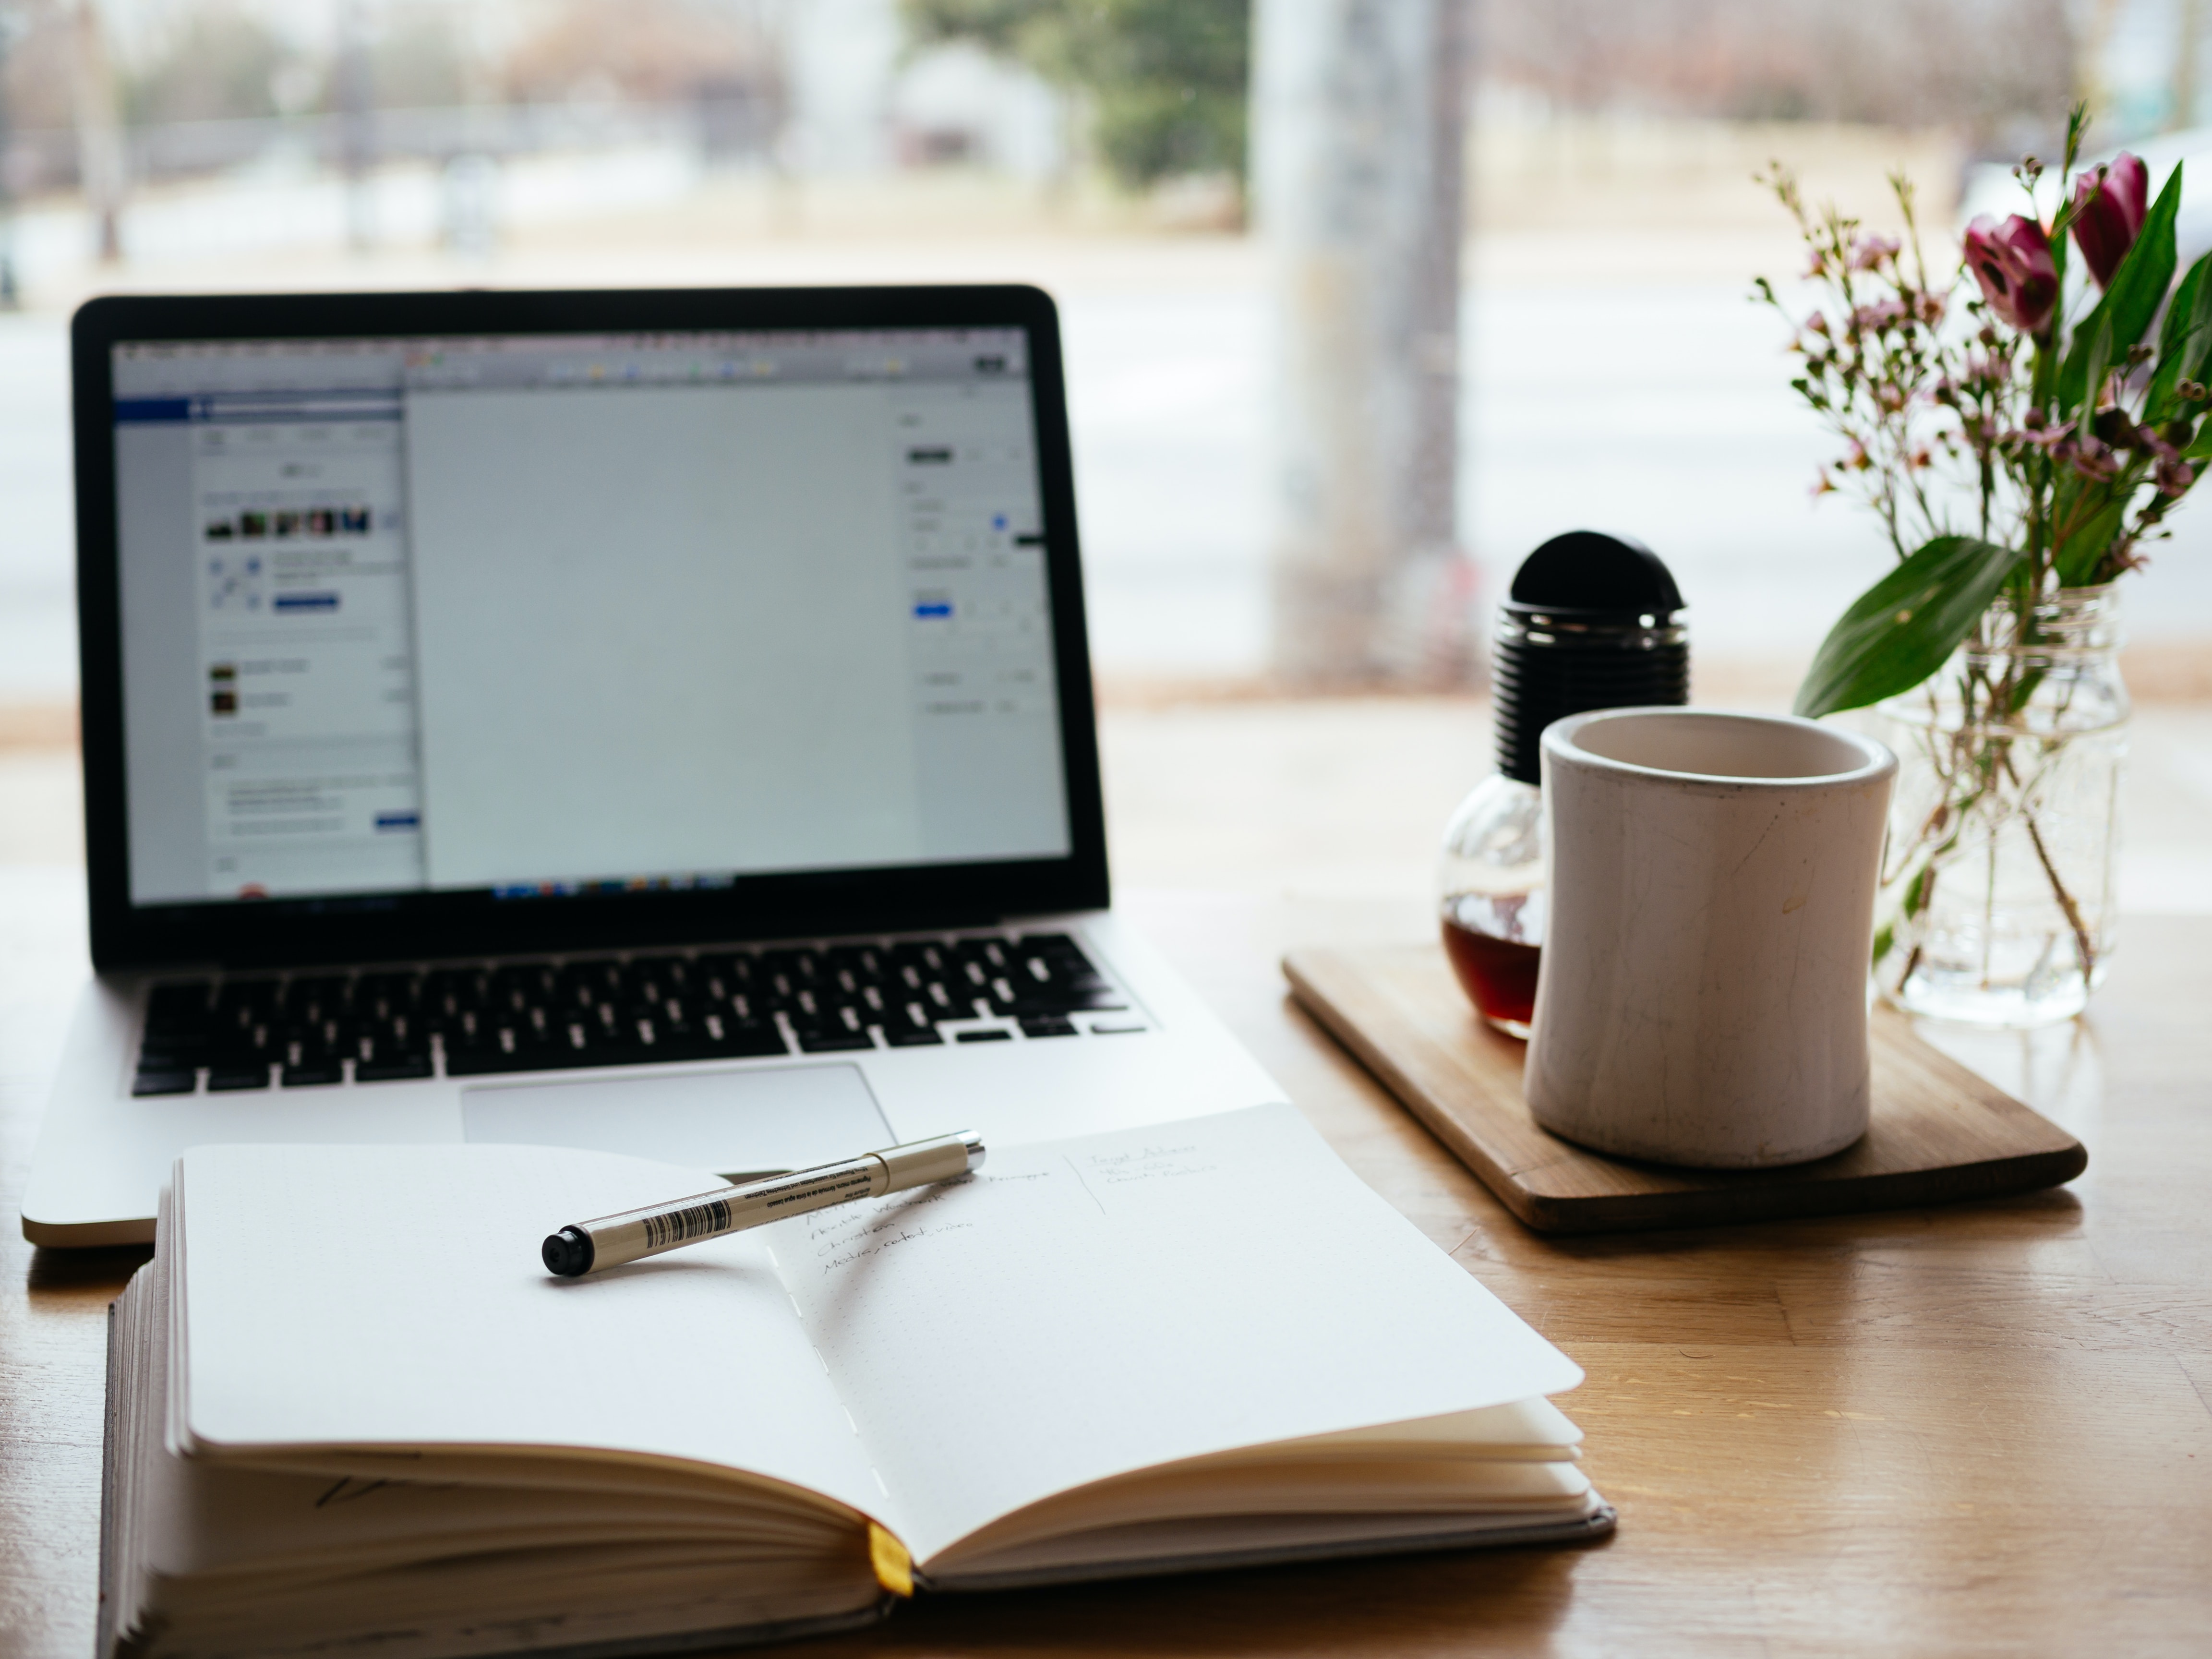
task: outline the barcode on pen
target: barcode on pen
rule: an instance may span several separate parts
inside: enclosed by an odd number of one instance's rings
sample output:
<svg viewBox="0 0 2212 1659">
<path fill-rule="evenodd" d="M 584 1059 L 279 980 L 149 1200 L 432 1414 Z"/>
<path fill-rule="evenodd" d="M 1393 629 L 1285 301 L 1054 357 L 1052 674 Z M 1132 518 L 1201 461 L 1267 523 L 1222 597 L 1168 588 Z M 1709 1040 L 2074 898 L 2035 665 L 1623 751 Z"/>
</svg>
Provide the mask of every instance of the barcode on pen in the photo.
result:
<svg viewBox="0 0 2212 1659">
<path fill-rule="evenodd" d="M 731 1208 L 726 1200 L 718 1200 L 699 1206 L 645 1218 L 642 1223 L 649 1250 L 708 1236 L 726 1229 L 730 1224 Z"/>
</svg>

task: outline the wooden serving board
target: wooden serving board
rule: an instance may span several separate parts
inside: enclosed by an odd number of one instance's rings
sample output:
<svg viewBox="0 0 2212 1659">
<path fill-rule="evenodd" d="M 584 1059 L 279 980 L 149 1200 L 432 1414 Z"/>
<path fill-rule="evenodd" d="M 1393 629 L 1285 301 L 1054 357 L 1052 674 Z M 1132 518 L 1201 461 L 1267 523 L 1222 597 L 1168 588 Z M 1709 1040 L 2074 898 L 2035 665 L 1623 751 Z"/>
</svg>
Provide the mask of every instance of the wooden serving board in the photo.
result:
<svg viewBox="0 0 2212 1659">
<path fill-rule="evenodd" d="M 1535 1124 L 1521 1095 L 1523 1044 L 1492 1030 L 1474 1013 L 1437 944 L 1297 951 L 1283 966 L 1298 1000 L 1461 1158 L 1517 1218 L 1538 1231 L 1581 1233 L 1691 1226 L 1912 1206 L 2017 1193 L 2063 1183 L 2086 1168 L 2087 1151 L 2069 1134 L 1920 1039 L 1904 1016 L 1881 1007 L 1872 1017 L 1873 1103 L 1870 1131 L 1856 1145 L 1820 1161 L 1773 1170 L 1701 1170 L 1632 1162 L 1585 1151 Z"/>
</svg>

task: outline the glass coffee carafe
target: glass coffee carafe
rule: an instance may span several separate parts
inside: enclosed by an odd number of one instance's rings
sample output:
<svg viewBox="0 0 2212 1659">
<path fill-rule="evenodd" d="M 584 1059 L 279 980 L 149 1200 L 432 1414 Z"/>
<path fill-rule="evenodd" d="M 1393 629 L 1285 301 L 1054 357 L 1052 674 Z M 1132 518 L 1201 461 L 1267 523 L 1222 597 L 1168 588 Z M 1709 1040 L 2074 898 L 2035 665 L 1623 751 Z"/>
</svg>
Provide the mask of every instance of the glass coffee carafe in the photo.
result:
<svg viewBox="0 0 2212 1659">
<path fill-rule="evenodd" d="M 1546 878 L 1539 739 L 1552 721 L 1598 708 L 1686 704 L 1688 692 L 1688 657 L 1683 601 L 1666 566 L 1640 542 L 1592 532 L 1572 532 L 1546 541 L 1523 561 L 1499 615 L 1494 645 L 1493 694 L 1498 768 L 1465 799 L 1446 825 L 1439 873 L 1442 939 L 1455 975 L 1479 1012 L 1494 1027 L 1517 1037 L 1528 1036 L 1544 933 Z"/>
</svg>

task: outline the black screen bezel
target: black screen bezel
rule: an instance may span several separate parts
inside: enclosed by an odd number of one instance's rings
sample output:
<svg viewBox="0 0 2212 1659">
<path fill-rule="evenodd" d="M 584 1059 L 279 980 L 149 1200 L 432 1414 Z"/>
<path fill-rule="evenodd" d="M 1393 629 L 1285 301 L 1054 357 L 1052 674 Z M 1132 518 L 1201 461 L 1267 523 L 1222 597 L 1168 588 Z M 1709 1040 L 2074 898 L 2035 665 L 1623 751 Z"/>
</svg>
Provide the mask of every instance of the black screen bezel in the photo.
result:
<svg viewBox="0 0 2212 1659">
<path fill-rule="evenodd" d="M 109 296 L 86 302 L 72 322 L 79 626 L 88 884 L 92 961 L 102 971 L 192 964 L 226 966 L 430 959 L 957 927 L 1107 904 L 1109 880 L 1058 319 L 1053 300 L 1035 287 L 1011 286 L 520 291 L 242 296 Z M 1028 331 L 1071 853 L 1064 858 L 741 876 L 727 888 L 495 901 L 488 891 L 400 893 L 133 906 L 131 902 L 112 349 L 122 342 L 744 331 L 1008 327 Z"/>
</svg>

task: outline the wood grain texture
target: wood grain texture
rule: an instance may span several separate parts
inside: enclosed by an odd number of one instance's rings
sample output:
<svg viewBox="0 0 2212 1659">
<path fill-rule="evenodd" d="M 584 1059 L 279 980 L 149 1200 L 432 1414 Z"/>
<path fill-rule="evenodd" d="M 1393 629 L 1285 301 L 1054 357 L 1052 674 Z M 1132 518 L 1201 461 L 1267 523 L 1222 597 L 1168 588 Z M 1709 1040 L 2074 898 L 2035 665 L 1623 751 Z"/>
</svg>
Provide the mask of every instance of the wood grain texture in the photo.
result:
<svg viewBox="0 0 2212 1659">
<path fill-rule="evenodd" d="M 1288 951 L 1420 938 L 1431 921 L 1426 904 L 1175 894 L 1123 902 L 1367 1183 L 1584 1367 L 1589 1379 L 1560 1403 L 1589 1431 L 1587 1469 L 1622 1516 L 1617 1536 L 1594 1547 L 1437 1555 L 926 1601 L 871 1632 L 777 1650 L 805 1659 L 907 1656 L 1313 1655 L 1792 1659 L 1798 1655 L 2197 1656 L 2212 1642 L 2212 1055 L 2200 1033 L 2212 996 L 2212 920 L 2129 917 L 2112 980 L 2084 1021 L 2044 1034 L 1936 1039 L 2088 1146 L 2090 1169 L 2069 1187 L 1960 1205 L 1643 1234 L 1541 1236 L 1524 1225 L 1287 995 L 1277 963 Z M 94 1607 L 103 1310 L 143 1251 L 63 1255 L 24 1245 L 10 1216 L 0 1229 L 0 1654 L 6 1659 L 88 1659 Z M 0 1209 L 13 1212 L 82 948 L 70 920 L 82 889 L 26 890 L 1 880 Z"/>
<path fill-rule="evenodd" d="M 1871 1024 L 1873 1119 L 1866 1136 L 1843 1152 L 1812 1163 L 1772 1170 L 1690 1170 L 1619 1159 L 1589 1151 L 1550 1133 L 1532 1119 L 1520 1089 L 1524 1047 L 1476 1018 L 1436 945 L 1397 945 L 1292 951 L 1283 966 L 1297 997 L 1527 1224 L 1547 1232 L 1595 1232 L 1698 1225 L 1901 1207 L 2030 1191 L 2071 1181 L 2087 1165 L 2086 1150 L 2070 1135 L 1919 1038 L 1904 1017 L 1879 1008 Z"/>
</svg>

